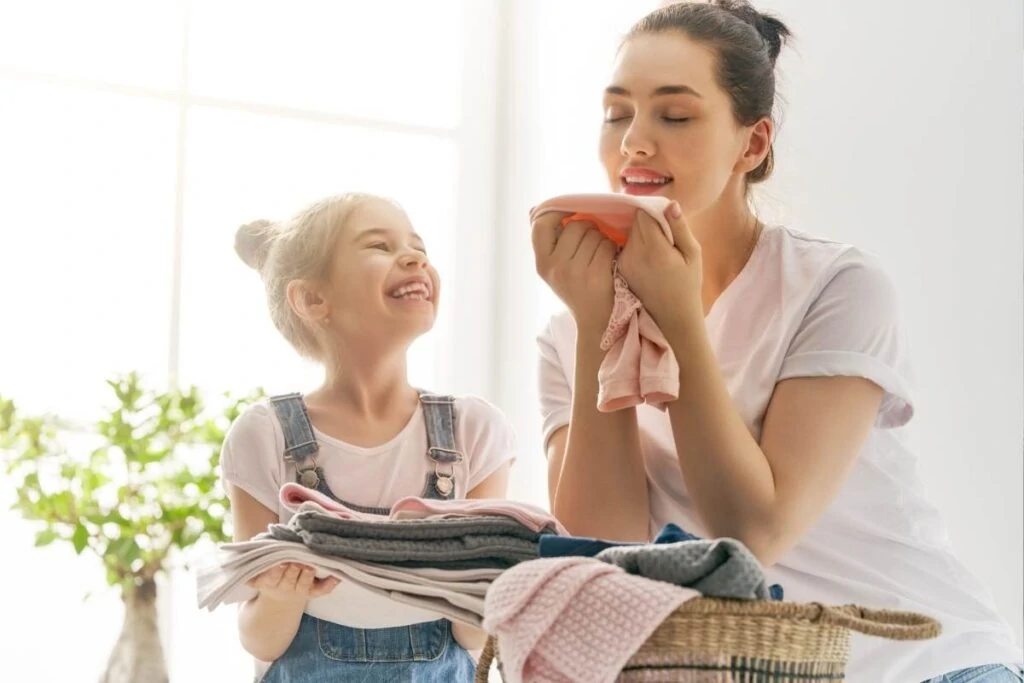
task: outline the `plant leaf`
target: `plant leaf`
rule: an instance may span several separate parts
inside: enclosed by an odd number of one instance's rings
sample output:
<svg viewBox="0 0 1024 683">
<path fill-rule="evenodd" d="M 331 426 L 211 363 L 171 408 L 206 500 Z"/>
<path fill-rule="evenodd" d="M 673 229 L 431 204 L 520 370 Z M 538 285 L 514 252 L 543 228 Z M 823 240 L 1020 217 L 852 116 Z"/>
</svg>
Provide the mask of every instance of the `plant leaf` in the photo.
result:
<svg viewBox="0 0 1024 683">
<path fill-rule="evenodd" d="M 43 547 L 48 545 L 59 538 L 59 535 L 52 529 L 45 529 L 40 531 L 36 534 L 35 545 L 37 547 Z"/>
<path fill-rule="evenodd" d="M 76 525 L 72 538 L 73 545 L 77 554 L 81 554 L 88 544 L 89 534 L 85 526 L 80 523 Z"/>
</svg>

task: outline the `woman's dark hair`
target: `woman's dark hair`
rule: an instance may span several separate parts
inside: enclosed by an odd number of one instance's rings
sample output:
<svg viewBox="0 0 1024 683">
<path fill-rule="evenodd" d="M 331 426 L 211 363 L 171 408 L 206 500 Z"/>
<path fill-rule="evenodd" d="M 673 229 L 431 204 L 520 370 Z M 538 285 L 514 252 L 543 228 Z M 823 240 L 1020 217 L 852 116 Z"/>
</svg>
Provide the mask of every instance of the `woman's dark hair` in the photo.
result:
<svg viewBox="0 0 1024 683">
<path fill-rule="evenodd" d="M 784 43 L 791 37 L 791 32 L 778 18 L 758 12 L 745 0 L 713 0 L 709 3 L 681 2 L 668 5 L 652 12 L 635 24 L 626 39 L 642 35 L 678 31 L 694 40 L 712 47 L 717 55 L 717 81 L 730 97 L 734 115 L 741 125 L 752 125 L 762 118 L 772 116 L 775 99 L 775 63 Z M 757 183 L 769 178 L 774 166 L 774 147 L 769 147 L 768 155 L 758 167 L 747 174 L 748 183 Z"/>
</svg>

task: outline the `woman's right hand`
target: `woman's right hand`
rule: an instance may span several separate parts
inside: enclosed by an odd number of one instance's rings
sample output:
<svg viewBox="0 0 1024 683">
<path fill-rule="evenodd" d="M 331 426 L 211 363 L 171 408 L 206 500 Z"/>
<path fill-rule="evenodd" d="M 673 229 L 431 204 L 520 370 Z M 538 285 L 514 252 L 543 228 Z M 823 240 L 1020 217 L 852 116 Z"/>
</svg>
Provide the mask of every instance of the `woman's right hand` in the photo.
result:
<svg viewBox="0 0 1024 683">
<path fill-rule="evenodd" d="M 268 569 L 247 582 L 248 586 L 258 591 L 261 597 L 273 602 L 284 603 L 302 602 L 328 594 L 341 582 L 336 577 L 315 578 L 315 570 L 311 567 L 295 563 L 284 563 Z"/>
<path fill-rule="evenodd" d="M 591 223 L 574 221 L 562 228 L 560 223 L 569 213 L 551 212 L 542 215 L 532 222 L 532 230 L 537 272 L 571 311 L 578 329 L 600 335 L 606 328 L 612 311 L 614 295 L 613 282 L 613 265 L 616 253 L 616 245 L 605 237 Z"/>
</svg>

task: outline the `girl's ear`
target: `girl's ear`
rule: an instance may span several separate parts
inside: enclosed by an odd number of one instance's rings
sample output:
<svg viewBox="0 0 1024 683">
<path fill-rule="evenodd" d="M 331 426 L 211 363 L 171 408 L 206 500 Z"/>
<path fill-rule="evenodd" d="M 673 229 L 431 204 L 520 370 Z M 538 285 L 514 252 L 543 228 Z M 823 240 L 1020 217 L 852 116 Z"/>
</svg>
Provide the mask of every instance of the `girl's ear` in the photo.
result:
<svg viewBox="0 0 1024 683">
<path fill-rule="evenodd" d="M 296 313 L 306 322 L 312 324 L 321 324 L 327 317 L 329 313 L 329 303 L 319 288 L 304 280 L 294 280 L 288 284 L 286 292 L 289 304 Z"/>
</svg>

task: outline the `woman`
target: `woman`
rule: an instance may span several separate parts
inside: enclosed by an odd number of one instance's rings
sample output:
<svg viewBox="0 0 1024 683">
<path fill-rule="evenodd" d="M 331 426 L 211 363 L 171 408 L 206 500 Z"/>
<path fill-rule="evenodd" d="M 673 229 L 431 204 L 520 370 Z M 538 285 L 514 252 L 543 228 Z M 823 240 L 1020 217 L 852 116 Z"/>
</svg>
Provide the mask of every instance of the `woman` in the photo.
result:
<svg viewBox="0 0 1024 683">
<path fill-rule="evenodd" d="M 541 215 L 532 226 L 538 271 L 570 310 L 553 318 L 540 340 L 540 380 L 553 511 L 574 534 L 642 542 L 665 523 L 676 522 L 702 536 L 740 538 L 768 568 L 769 581 L 782 584 L 791 600 L 916 610 L 942 620 L 943 636 L 921 645 L 857 638 L 848 674 L 853 681 L 1020 681 L 1021 654 L 986 591 L 950 553 L 941 519 L 922 494 L 905 429 L 913 414 L 904 328 L 891 281 L 873 260 L 855 248 L 760 224 L 748 205 L 747 190 L 772 172 L 774 63 L 789 33 L 785 25 L 741 2 L 675 4 L 642 18 L 623 43 L 605 99 L 600 154 L 614 192 L 657 194 L 674 200 L 666 214 L 674 235 L 671 243 L 653 220 L 641 215 L 622 253 L 586 223 L 557 226 L 565 214 Z M 613 303 L 613 260 L 664 334 L 680 365 L 680 396 L 664 411 L 648 405 L 603 414 L 596 409 L 602 337 Z"/>
</svg>

